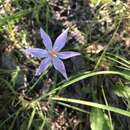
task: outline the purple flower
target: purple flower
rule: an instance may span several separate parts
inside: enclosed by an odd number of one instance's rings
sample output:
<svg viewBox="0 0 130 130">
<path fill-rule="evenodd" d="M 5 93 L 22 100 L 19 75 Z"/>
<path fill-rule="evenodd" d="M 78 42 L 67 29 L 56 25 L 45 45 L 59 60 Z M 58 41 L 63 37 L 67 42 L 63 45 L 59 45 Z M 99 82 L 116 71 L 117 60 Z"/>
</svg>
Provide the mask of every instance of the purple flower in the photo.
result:
<svg viewBox="0 0 130 130">
<path fill-rule="evenodd" d="M 46 49 L 46 50 L 38 48 L 29 48 L 25 49 L 25 52 L 26 54 L 30 54 L 35 57 L 42 58 L 43 58 L 43 59 L 40 64 L 40 65 L 36 71 L 36 76 L 41 75 L 41 73 L 45 71 L 48 67 L 51 62 L 53 64 L 55 69 L 61 73 L 66 79 L 68 79 L 67 76 L 65 67 L 63 61 L 62 63 L 62 59 L 67 59 L 71 57 L 80 55 L 80 53 L 71 51 L 61 52 L 60 52 L 63 47 L 64 47 L 67 40 L 68 29 L 67 29 L 62 33 L 59 35 L 55 41 L 54 45 L 52 47 L 52 42 L 50 38 L 44 31 L 41 27 L 40 30 L 40 34 L 43 42 Z"/>
</svg>

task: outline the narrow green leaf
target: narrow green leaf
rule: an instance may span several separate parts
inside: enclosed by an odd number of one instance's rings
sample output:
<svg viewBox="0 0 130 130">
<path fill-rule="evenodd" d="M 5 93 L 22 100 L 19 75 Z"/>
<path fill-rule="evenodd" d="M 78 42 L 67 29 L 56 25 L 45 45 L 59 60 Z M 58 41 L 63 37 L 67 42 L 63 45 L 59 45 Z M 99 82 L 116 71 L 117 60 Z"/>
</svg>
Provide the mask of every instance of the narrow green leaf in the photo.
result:
<svg viewBox="0 0 130 130">
<path fill-rule="evenodd" d="M 130 68 L 130 65 L 127 64 L 122 62 L 120 59 L 115 58 L 107 56 L 108 59 L 120 64 L 121 65 L 127 68 Z"/>
<path fill-rule="evenodd" d="M 46 96 L 53 94 L 57 91 L 62 90 L 67 87 L 81 80 L 91 77 L 98 75 L 117 75 L 121 76 L 126 79 L 129 80 L 130 80 L 130 76 L 124 73 L 116 71 L 99 71 L 97 72 L 85 72 L 81 74 L 80 74 L 77 76 L 73 77 L 69 80 L 64 82 L 59 83 L 56 87 L 56 89 L 54 89 L 47 94 Z M 41 96 L 40 98 L 42 98 Z"/>
<path fill-rule="evenodd" d="M 71 105 L 61 102 L 56 102 L 59 104 L 64 106 L 78 111 L 81 112 L 88 114 L 89 114 L 89 112 L 85 110 Z"/>
<path fill-rule="evenodd" d="M 22 10 L 13 14 L 13 15 L 2 17 L 4 18 L 0 18 L 0 27 L 7 24 L 9 21 L 13 21 L 19 19 L 24 16 L 28 14 L 31 10 L 32 9 L 28 9 L 26 10 Z"/>
<path fill-rule="evenodd" d="M 36 111 L 36 109 L 34 108 L 31 115 L 28 123 L 27 130 L 30 130 L 32 122 L 33 122 L 33 119 L 35 115 Z"/>
<path fill-rule="evenodd" d="M 105 110 L 106 110 L 120 114 L 125 116 L 130 117 L 130 112 L 119 108 L 108 106 L 101 104 L 87 101 L 74 99 L 66 98 L 57 97 L 53 97 L 50 99 L 57 101 L 63 101 L 67 102 L 80 104 L 93 107 L 98 108 Z"/>
<path fill-rule="evenodd" d="M 72 77 L 67 81 L 60 82 L 55 88 L 56 89 L 54 89 L 47 93 L 42 96 L 41 96 L 32 102 L 36 102 L 40 100 L 45 98 L 46 97 L 54 94 L 58 91 L 60 91 L 79 81 L 84 79 L 99 75 L 116 75 L 121 76 L 121 77 L 126 79 L 130 81 L 130 75 L 128 75 L 124 73 L 116 71 L 104 71 L 92 72 L 88 71 L 90 72 L 86 71 L 88 72 L 84 72 Z"/>
<path fill-rule="evenodd" d="M 124 57 L 118 55 L 110 54 L 112 53 L 107 53 L 106 56 L 108 56 L 112 58 L 112 57 L 119 60 L 120 61 L 124 62 L 125 64 L 130 65 L 130 61 Z"/>
</svg>

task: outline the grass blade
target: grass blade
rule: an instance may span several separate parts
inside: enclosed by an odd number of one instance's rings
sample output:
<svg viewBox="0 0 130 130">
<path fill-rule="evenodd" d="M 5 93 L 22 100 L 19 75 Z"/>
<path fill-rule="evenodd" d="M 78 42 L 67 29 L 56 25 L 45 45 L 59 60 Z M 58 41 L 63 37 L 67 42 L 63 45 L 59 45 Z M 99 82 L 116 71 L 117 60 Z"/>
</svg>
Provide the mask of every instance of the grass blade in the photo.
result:
<svg viewBox="0 0 130 130">
<path fill-rule="evenodd" d="M 28 123 L 27 130 L 30 130 L 31 125 L 33 121 L 34 115 L 35 117 L 36 109 L 34 108 L 31 115 Z"/>
<path fill-rule="evenodd" d="M 68 98 L 54 97 L 53 97 L 50 99 L 57 101 L 61 101 L 73 103 L 80 104 L 93 107 L 98 108 L 109 111 L 120 114 L 124 116 L 130 117 L 130 112 L 119 108 L 109 106 L 97 103 L 93 102 L 92 102 L 81 100 Z"/>
<path fill-rule="evenodd" d="M 117 75 L 121 76 L 126 79 L 129 80 L 130 80 L 130 76 L 124 73 L 116 71 L 100 71 L 96 72 L 85 72 L 81 74 L 77 75 L 79 76 L 73 77 L 69 80 L 66 82 L 60 84 L 59 82 L 59 85 L 55 86 L 57 87 L 51 91 L 47 94 L 47 96 L 50 95 L 54 94 L 55 92 L 63 89 L 81 80 L 91 77 L 98 75 L 106 75 L 104 74 L 111 75 Z"/>
</svg>

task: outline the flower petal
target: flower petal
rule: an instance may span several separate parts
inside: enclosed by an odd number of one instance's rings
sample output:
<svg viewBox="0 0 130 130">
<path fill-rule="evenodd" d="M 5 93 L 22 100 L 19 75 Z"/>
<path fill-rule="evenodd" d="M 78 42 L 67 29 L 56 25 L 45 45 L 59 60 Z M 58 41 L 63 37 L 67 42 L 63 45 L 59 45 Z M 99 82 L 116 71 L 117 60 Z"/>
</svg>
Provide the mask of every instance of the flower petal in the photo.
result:
<svg viewBox="0 0 130 130">
<path fill-rule="evenodd" d="M 29 54 L 35 57 L 42 58 L 46 57 L 46 56 L 48 53 L 49 52 L 43 49 L 37 48 L 28 48 L 24 50 L 23 51 L 27 54 Z"/>
<path fill-rule="evenodd" d="M 55 50 L 59 51 L 64 47 L 67 40 L 67 36 L 68 32 L 69 29 L 66 29 L 65 31 L 58 36 L 54 44 L 54 45 L 53 49 L 57 49 Z"/>
<path fill-rule="evenodd" d="M 68 78 L 67 77 L 66 70 L 64 64 L 60 59 L 56 58 L 54 60 L 53 58 L 53 63 L 56 70 L 60 72 L 65 78 L 67 81 Z"/>
<path fill-rule="evenodd" d="M 42 60 L 40 65 L 36 71 L 35 76 L 41 75 L 41 73 L 45 71 L 48 67 L 51 61 L 51 59 L 49 58 L 44 58 L 46 59 Z"/>
<path fill-rule="evenodd" d="M 68 51 L 64 52 L 60 52 L 57 54 L 59 58 L 63 59 L 67 59 L 72 57 L 80 55 L 80 53 L 71 51 Z"/>
<path fill-rule="evenodd" d="M 40 29 L 40 34 L 42 39 L 45 46 L 48 50 L 52 50 L 52 42 L 48 34 L 41 28 Z"/>
</svg>

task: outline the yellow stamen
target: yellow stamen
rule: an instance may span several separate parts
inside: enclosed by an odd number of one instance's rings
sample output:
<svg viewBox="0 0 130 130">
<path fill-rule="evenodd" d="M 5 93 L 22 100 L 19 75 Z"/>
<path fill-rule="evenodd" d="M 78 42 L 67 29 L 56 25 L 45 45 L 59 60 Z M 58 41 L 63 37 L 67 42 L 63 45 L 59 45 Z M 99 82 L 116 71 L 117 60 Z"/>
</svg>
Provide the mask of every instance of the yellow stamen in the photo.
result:
<svg viewBox="0 0 130 130">
<path fill-rule="evenodd" d="M 52 50 L 49 52 L 51 56 L 56 58 L 57 57 L 55 48 L 54 50 Z"/>
</svg>

